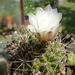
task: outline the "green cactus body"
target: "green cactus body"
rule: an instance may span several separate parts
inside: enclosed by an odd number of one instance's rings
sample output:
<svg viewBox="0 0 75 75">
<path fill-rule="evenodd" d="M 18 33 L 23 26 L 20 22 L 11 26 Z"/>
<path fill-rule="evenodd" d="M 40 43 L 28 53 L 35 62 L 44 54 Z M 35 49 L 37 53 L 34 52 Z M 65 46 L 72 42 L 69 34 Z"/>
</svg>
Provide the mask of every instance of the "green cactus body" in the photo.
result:
<svg viewBox="0 0 75 75">
<path fill-rule="evenodd" d="M 22 27 L 22 29 L 18 31 L 16 35 L 13 34 L 12 37 L 17 37 L 15 38 L 14 38 L 14 43 L 10 43 L 11 45 L 11 47 L 15 47 L 13 49 L 11 48 L 10 52 L 11 50 L 13 53 L 13 57 L 14 61 L 18 61 L 15 63 L 11 63 L 17 66 L 11 67 L 16 69 L 14 70 L 18 69 L 16 68 L 23 70 L 23 73 L 29 75 L 31 75 L 33 72 L 33 75 L 34 75 L 39 72 L 41 72 L 42 75 L 54 75 L 58 72 L 60 71 L 60 67 L 64 66 L 63 65 L 63 62 L 66 61 L 65 56 L 66 55 L 64 51 L 64 48 L 62 48 L 60 42 L 58 41 L 53 41 L 53 43 L 51 42 L 40 40 L 35 37 L 32 33 L 25 28 L 24 30 L 24 27 Z M 12 41 L 13 39 L 13 38 L 9 37 Z"/>
<path fill-rule="evenodd" d="M 75 55 L 72 51 L 69 55 L 68 53 L 68 64 L 72 66 L 75 66 Z"/>
<path fill-rule="evenodd" d="M 0 75 L 6 74 L 8 70 L 8 65 L 7 61 L 4 57 L 0 57 Z"/>
</svg>

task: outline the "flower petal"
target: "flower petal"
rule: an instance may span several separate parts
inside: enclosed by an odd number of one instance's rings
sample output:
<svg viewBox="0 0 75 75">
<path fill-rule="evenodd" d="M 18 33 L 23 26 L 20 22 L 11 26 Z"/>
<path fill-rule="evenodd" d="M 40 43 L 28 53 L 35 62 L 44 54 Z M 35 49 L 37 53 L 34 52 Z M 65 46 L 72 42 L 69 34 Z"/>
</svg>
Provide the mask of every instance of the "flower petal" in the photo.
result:
<svg viewBox="0 0 75 75">
<path fill-rule="evenodd" d="M 40 36 L 42 40 L 46 40 L 46 31 L 42 31 L 44 32 L 40 32 Z"/>
<path fill-rule="evenodd" d="M 36 15 L 30 14 L 29 16 L 29 20 L 30 24 L 36 28 L 37 28 L 37 22 L 35 16 Z"/>
<path fill-rule="evenodd" d="M 58 12 L 57 13 L 57 8 L 53 9 L 52 10 L 52 14 L 57 14 Z"/>
<path fill-rule="evenodd" d="M 49 16 L 50 11 L 51 13 L 52 8 L 50 4 L 46 6 L 45 9 L 45 10 L 48 14 Z"/>
<path fill-rule="evenodd" d="M 41 37 L 40 33 L 36 32 L 38 33 L 35 33 L 36 37 L 39 39 L 41 39 Z"/>
<path fill-rule="evenodd" d="M 52 31 L 48 32 L 45 31 L 40 33 L 42 41 L 43 40 L 50 41 L 53 37 Z"/>
<path fill-rule="evenodd" d="M 53 9 L 49 15 L 49 17 L 52 21 L 52 22 L 56 23 L 60 21 L 62 17 L 62 14 L 61 13 L 57 13 L 57 9 Z M 54 25 L 55 25 L 55 24 L 54 23 Z"/>
<path fill-rule="evenodd" d="M 49 41 L 51 41 L 53 37 L 53 32 L 51 31 L 47 33 L 46 34 L 46 39 Z"/>
<path fill-rule="evenodd" d="M 41 32 L 49 30 L 47 29 L 52 27 L 52 23 L 51 25 L 50 21 L 45 21 L 47 20 L 43 21 L 39 27 L 39 31 Z"/>
<path fill-rule="evenodd" d="M 53 28 L 56 27 L 57 24 L 55 22 L 51 21 L 51 23 L 50 21 L 47 27 L 45 27 L 47 32 L 52 31 Z"/>
<path fill-rule="evenodd" d="M 57 18 L 58 23 L 62 18 L 62 13 L 58 13 Z"/>
<path fill-rule="evenodd" d="M 57 23 L 56 26 L 52 27 L 49 31 L 48 29 L 49 33 L 51 31 L 53 35 L 54 36 L 59 27 L 59 23 Z"/>
<path fill-rule="evenodd" d="M 32 25 L 28 25 L 27 27 L 31 32 L 35 33 L 36 31 L 36 30 Z"/>
<path fill-rule="evenodd" d="M 38 25 L 41 25 L 41 22 L 48 19 L 48 15 L 47 12 L 42 9 L 43 8 L 38 7 L 36 10 L 36 18 Z"/>
<path fill-rule="evenodd" d="M 59 27 L 59 24 L 57 24 L 53 29 L 52 31 L 53 33 L 54 36 Z"/>
</svg>

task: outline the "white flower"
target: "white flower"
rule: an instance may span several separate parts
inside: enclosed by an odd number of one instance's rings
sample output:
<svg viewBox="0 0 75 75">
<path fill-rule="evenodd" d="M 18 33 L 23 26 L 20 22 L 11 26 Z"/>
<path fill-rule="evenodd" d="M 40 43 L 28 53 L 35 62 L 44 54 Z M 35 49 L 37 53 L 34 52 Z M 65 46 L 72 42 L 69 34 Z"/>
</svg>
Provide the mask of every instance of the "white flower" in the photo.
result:
<svg viewBox="0 0 75 75">
<path fill-rule="evenodd" d="M 40 7 L 39 6 L 36 10 L 36 14 L 35 15 L 31 14 L 29 15 L 29 19 L 30 25 L 27 26 L 28 29 L 31 29 L 29 30 L 37 36 L 37 38 L 44 40 L 51 40 L 54 36 L 59 26 L 59 23 L 62 17 L 62 14 L 57 12 L 57 11 L 56 7 L 55 9 L 51 9 L 53 8 L 49 5 L 47 5 L 44 10 Z"/>
</svg>

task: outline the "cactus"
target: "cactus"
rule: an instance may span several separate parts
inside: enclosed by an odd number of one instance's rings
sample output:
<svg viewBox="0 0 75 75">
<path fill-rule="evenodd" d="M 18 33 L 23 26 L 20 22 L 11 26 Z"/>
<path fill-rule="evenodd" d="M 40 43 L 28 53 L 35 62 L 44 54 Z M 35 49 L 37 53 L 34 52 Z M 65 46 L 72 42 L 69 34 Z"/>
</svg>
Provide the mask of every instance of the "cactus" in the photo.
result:
<svg viewBox="0 0 75 75">
<path fill-rule="evenodd" d="M 28 30 L 27 30 L 25 26 L 21 26 L 23 27 L 20 27 L 16 34 L 14 32 L 12 36 L 12 37 L 7 38 L 12 40 L 7 44 L 11 45 L 11 47 L 10 52 L 13 53 L 12 60 L 13 61 L 11 69 L 16 71 L 16 68 L 18 72 L 19 70 L 25 74 L 31 75 L 29 74 L 35 75 L 39 73 L 40 71 L 40 74 L 44 75 L 48 74 L 46 75 L 50 74 L 53 75 L 57 75 L 57 74 L 60 70 L 60 74 L 64 75 L 63 74 L 64 73 L 65 75 L 65 70 L 63 70 L 64 72 L 62 73 L 61 67 L 63 66 L 64 67 L 66 66 L 62 63 L 66 62 L 66 52 L 63 45 L 62 44 L 59 39 L 55 41 L 52 40 L 51 42 L 39 40 Z M 8 48 L 7 49 L 8 51 Z"/>
<path fill-rule="evenodd" d="M 7 61 L 4 57 L 0 56 L 0 75 L 2 75 L 7 74 L 8 68 L 8 62 Z"/>
<path fill-rule="evenodd" d="M 7 49 L 7 41 L 0 41 L 0 55 L 4 57 L 8 60 L 10 60 L 12 55 L 12 52 Z"/>
</svg>

